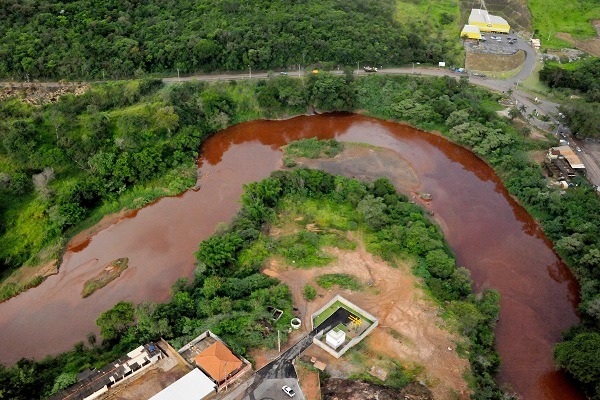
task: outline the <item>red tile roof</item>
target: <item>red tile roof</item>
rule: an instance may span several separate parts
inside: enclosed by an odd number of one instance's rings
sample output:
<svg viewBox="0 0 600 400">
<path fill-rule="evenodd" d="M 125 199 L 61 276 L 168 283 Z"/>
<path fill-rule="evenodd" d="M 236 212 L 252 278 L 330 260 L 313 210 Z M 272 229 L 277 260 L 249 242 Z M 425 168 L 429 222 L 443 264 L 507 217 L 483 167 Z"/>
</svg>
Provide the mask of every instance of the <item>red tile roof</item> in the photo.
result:
<svg viewBox="0 0 600 400">
<path fill-rule="evenodd" d="M 224 381 L 230 373 L 234 372 L 242 366 L 242 361 L 237 358 L 223 343 L 217 341 L 200 353 L 194 358 L 195 363 L 210 375 L 214 379 L 218 382 Z"/>
</svg>

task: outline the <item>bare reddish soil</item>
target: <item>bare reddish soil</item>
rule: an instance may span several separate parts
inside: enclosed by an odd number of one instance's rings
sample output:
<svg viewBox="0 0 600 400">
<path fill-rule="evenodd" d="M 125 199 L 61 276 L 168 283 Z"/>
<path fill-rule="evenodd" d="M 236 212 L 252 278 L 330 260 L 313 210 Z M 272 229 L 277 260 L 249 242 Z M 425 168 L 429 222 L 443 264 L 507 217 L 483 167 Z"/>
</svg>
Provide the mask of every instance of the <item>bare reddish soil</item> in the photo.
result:
<svg viewBox="0 0 600 400">
<path fill-rule="evenodd" d="M 429 384 L 436 399 L 452 399 L 458 394 L 459 398 L 468 398 L 469 391 L 463 376 L 464 372 L 469 370 L 468 361 L 459 357 L 455 350 L 455 342 L 460 339 L 443 328 L 446 324 L 437 314 L 439 309 L 427 299 L 416 278 L 412 275 L 410 263 L 404 262 L 397 268 L 393 268 L 383 261 L 366 252 L 361 239 L 352 235 L 348 238 L 359 243 L 356 250 L 340 250 L 336 248 L 325 249 L 338 259 L 327 266 L 308 270 L 287 267 L 277 259 L 272 259 L 264 273 L 278 278 L 289 286 L 303 321 L 303 332 L 310 330 L 310 315 L 338 293 L 350 300 L 379 318 L 379 326 L 364 340 L 368 349 L 394 359 L 398 359 L 409 368 L 416 365 L 422 366 L 423 370 L 419 375 L 419 379 Z M 367 287 L 359 292 L 336 289 L 326 290 L 318 287 L 313 281 L 321 274 L 346 273 L 354 276 Z M 337 360 L 323 351 L 318 358 L 328 364 L 328 372 L 335 376 L 345 376 L 352 371 L 343 357 Z M 305 284 L 310 284 L 317 288 L 317 300 L 310 302 L 305 300 L 302 293 Z M 368 282 L 372 282 L 372 286 L 368 287 Z"/>
</svg>

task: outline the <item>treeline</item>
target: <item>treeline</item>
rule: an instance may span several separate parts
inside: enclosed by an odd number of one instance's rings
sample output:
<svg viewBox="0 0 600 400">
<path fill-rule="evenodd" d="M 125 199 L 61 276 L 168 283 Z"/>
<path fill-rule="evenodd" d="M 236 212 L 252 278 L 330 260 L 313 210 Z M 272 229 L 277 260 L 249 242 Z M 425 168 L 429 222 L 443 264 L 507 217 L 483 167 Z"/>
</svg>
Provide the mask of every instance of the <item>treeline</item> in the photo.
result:
<svg viewBox="0 0 600 400">
<path fill-rule="evenodd" d="M 600 137 L 600 58 L 591 58 L 581 62 L 577 67 L 568 69 L 553 63 L 546 63 L 544 67 L 539 74 L 540 80 L 552 88 L 563 89 L 569 89 L 579 94 L 584 98 L 567 101 L 561 109 L 565 116 L 566 122 L 576 134 L 577 137 Z"/>
<path fill-rule="evenodd" d="M 577 180 L 577 186 L 565 191 L 548 187 L 539 165 L 530 160 L 526 152 L 541 145 L 527 139 L 523 132 L 516 130 L 507 119 L 499 117 L 496 112 L 498 96 L 469 85 L 465 79 L 457 81 L 450 78 L 425 78 L 373 76 L 356 81 L 357 108 L 366 110 L 374 116 L 408 122 L 423 129 L 440 131 L 453 140 L 471 149 L 492 165 L 511 194 L 515 195 L 531 214 L 540 221 L 545 234 L 553 241 L 555 248 L 567 263 L 579 282 L 581 298 L 579 309 L 583 322 L 564 333 L 564 342 L 556 347 L 555 356 L 558 366 L 565 369 L 581 382 L 584 389 L 593 396 L 600 395 L 600 359 L 598 353 L 600 341 L 600 199 L 589 182 L 581 178 Z"/>
<path fill-rule="evenodd" d="M 304 0 L 300 1 L 240 0 L 161 1 L 151 0 L 93 2 L 78 0 L 66 2 L 5 0 L 0 11 L 0 79 L 77 79 L 138 77 L 148 73 L 187 73 L 199 71 L 290 68 L 325 63 L 332 65 L 355 65 L 359 63 L 399 65 L 415 61 L 436 63 L 440 60 L 450 61 L 452 44 L 440 35 L 431 37 L 437 30 L 426 22 L 402 26 L 395 18 L 396 8 L 394 0 Z"/>
<path fill-rule="evenodd" d="M 58 256 L 67 237 L 99 219 L 104 214 L 124 208 L 138 208 L 160 196 L 178 193 L 194 184 L 196 177 L 195 161 L 200 143 L 206 136 L 235 122 L 238 111 L 232 95 L 234 87 L 228 86 L 228 91 L 202 84 L 164 87 L 159 80 L 143 80 L 124 83 L 98 85 L 83 95 L 61 97 L 60 102 L 39 107 L 27 106 L 16 99 L 5 100 L 0 106 L 0 277 L 5 278 L 14 269 L 24 264 L 36 265 Z M 0 299 L 7 299 L 31 283 L 2 285 Z"/>
</svg>

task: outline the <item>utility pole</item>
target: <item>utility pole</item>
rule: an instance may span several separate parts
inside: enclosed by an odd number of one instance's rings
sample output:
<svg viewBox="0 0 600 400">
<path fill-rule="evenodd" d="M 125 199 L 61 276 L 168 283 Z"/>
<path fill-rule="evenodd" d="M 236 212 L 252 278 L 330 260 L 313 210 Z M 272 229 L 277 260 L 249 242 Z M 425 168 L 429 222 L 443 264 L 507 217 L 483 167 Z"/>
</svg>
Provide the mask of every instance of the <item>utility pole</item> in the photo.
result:
<svg viewBox="0 0 600 400">
<path fill-rule="evenodd" d="M 251 80 L 252 76 L 251 69 L 251 65 L 247 65 L 249 66 L 249 77 Z"/>
<path fill-rule="evenodd" d="M 177 76 L 179 81 L 181 81 L 180 78 L 180 72 L 178 67 L 177 70 Z"/>
<path fill-rule="evenodd" d="M 278 331 L 278 352 L 281 353 L 280 340 L 280 332 L 278 329 L 277 333 Z"/>
<path fill-rule="evenodd" d="M 359 62 L 357 62 L 357 75 L 360 73 Z"/>
</svg>

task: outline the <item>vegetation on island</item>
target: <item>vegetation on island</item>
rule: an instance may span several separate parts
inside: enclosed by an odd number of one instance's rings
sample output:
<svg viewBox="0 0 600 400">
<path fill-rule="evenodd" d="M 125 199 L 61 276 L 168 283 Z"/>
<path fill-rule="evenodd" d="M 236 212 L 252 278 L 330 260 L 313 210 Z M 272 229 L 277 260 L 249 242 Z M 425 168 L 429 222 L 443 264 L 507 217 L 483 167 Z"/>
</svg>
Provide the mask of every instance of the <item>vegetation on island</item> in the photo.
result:
<svg viewBox="0 0 600 400">
<path fill-rule="evenodd" d="M 441 36 L 429 41 L 429 32 L 410 20 L 402 23 L 395 18 L 395 0 L 363 0 L 359 1 L 327 0 L 283 1 L 255 0 L 251 2 L 206 0 L 194 1 L 104 1 L 92 3 L 81 0 L 57 3 L 46 0 L 29 3 L 7 0 L 0 11 L 0 79 L 10 78 L 23 81 L 27 79 L 109 79 L 140 76 L 150 73 L 184 74 L 199 71 L 256 70 L 284 69 L 323 63 L 331 65 L 355 65 L 361 63 L 400 65 L 415 61 L 437 63 L 455 46 L 450 39 Z"/>
<path fill-rule="evenodd" d="M 114 280 L 117 279 L 128 266 L 128 258 L 120 258 L 111 262 L 106 266 L 95 276 L 84 283 L 84 286 L 81 294 L 83 299 L 93 294 L 97 290 L 101 289 Z"/>
<path fill-rule="evenodd" d="M 564 93 L 566 97 L 574 92 L 579 96 L 566 100 L 560 108 L 565 116 L 565 122 L 580 139 L 589 137 L 600 138 L 600 58 L 589 58 L 577 63 L 575 66 L 565 66 L 555 63 L 546 63 L 539 74 L 540 80 L 552 88 Z"/>
</svg>

